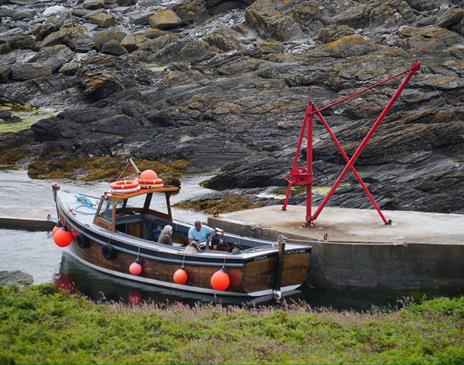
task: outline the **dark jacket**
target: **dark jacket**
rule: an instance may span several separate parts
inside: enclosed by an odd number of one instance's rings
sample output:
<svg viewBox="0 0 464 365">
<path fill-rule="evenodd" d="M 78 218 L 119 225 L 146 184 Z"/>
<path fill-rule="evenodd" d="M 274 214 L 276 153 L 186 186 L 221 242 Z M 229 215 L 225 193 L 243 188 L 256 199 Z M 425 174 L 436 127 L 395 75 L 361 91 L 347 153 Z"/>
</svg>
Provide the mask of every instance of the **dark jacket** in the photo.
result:
<svg viewBox="0 0 464 365">
<path fill-rule="evenodd" d="M 158 239 L 158 242 L 161 243 L 169 245 L 172 245 L 172 239 L 171 235 L 170 235 L 166 233 L 161 233 Z"/>
</svg>

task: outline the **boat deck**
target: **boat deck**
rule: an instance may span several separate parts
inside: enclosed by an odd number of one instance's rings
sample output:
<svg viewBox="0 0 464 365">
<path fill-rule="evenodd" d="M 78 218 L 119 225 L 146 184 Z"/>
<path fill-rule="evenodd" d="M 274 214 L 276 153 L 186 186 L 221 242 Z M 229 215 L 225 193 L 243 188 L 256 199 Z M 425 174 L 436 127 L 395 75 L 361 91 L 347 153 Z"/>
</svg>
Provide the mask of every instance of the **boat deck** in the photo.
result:
<svg viewBox="0 0 464 365">
<path fill-rule="evenodd" d="M 281 206 L 277 205 L 223 214 L 209 218 L 209 224 L 236 233 L 248 233 L 246 227 L 250 231 L 260 231 L 270 238 L 280 234 L 284 234 L 291 238 L 310 240 L 339 242 L 380 243 L 402 244 L 409 243 L 452 244 L 464 244 L 464 215 L 417 212 L 411 211 L 384 211 L 385 216 L 393 221 L 391 225 L 385 225 L 380 219 L 375 210 L 342 208 L 329 207 L 324 209 L 313 227 L 304 227 L 305 206 L 289 206 L 286 211 L 282 211 Z"/>
</svg>

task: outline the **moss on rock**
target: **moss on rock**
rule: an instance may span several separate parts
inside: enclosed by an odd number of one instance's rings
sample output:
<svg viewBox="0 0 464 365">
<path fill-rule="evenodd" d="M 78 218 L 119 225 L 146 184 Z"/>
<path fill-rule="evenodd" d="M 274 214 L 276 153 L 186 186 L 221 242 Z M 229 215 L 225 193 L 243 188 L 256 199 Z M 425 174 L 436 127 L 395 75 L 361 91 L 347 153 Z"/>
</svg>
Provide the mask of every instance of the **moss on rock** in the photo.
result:
<svg viewBox="0 0 464 365">
<path fill-rule="evenodd" d="M 75 179 L 79 179 L 88 182 L 92 181 L 113 180 L 118 178 L 126 165 L 125 161 L 122 157 L 100 156 L 79 158 L 71 154 L 59 155 L 55 153 L 52 155 L 48 155 L 47 158 L 40 157 L 32 161 L 28 167 L 28 173 L 30 177 L 42 179 L 60 179 L 64 178 Z M 141 159 L 136 161 L 137 165 L 140 170 L 151 169 L 157 172 L 162 178 L 171 179 L 178 177 L 190 164 L 188 161 L 180 160 L 176 160 L 166 163 L 153 160 L 145 160 Z M 122 176 L 133 175 L 133 170 L 129 167 Z"/>
<path fill-rule="evenodd" d="M 254 202 L 248 197 L 235 194 L 230 194 L 225 196 L 214 198 L 204 199 L 192 201 L 186 201 L 176 204 L 175 206 L 182 209 L 186 209 L 202 211 L 208 214 L 224 213 L 241 210 L 256 208 L 261 207 L 261 205 Z"/>
</svg>

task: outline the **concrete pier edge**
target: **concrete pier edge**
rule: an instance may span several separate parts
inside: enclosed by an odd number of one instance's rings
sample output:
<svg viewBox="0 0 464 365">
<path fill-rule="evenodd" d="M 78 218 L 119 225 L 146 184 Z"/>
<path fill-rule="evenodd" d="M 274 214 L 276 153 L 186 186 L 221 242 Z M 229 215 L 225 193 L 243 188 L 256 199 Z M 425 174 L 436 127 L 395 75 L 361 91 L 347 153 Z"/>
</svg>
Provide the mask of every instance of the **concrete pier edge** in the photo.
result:
<svg viewBox="0 0 464 365">
<path fill-rule="evenodd" d="M 46 219 L 29 218 L 9 217 L 0 217 L 0 228 L 5 229 L 19 229 L 33 231 L 45 231 L 52 230 L 56 223 L 50 220 Z"/>
<path fill-rule="evenodd" d="M 464 235 L 461 241 L 455 237 L 447 242 L 445 235 L 442 242 L 405 242 L 394 237 L 389 241 L 385 239 L 377 241 L 336 240 L 324 240 L 311 238 L 306 235 L 293 233 L 288 230 L 259 223 L 271 218 L 264 218 L 267 207 L 256 209 L 256 214 L 252 220 L 253 210 L 230 213 L 208 218 L 208 224 L 212 227 L 217 227 L 229 232 L 241 235 L 274 240 L 281 234 L 286 235 L 290 240 L 294 239 L 303 244 L 309 244 L 313 248 L 310 268 L 309 283 L 315 287 L 326 288 L 371 288 L 395 290 L 464 290 Z M 427 234 L 427 227 L 424 227 L 424 234 Z M 301 216 L 297 216 L 299 220 L 303 223 Z M 461 219 L 464 225 L 464 214 Z"/>
</svg>

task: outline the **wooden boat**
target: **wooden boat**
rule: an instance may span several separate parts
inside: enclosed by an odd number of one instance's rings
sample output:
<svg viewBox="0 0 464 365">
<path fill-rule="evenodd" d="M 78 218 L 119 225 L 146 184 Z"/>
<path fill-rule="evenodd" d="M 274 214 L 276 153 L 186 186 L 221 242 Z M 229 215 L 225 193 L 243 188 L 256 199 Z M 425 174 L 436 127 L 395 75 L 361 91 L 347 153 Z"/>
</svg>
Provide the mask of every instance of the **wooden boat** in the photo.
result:
<svg viewBox="0 0 464 365">
<path fill-rule="evenodd" d="M 305 282 L 308 276 L 311 251 L 311 246 L 289 243 L 283 238 L 278 243 L 270 241 L 224 233 L 224 239 L 230 247 L 235 247 L 233 252 L 213 250 L 188 253 L 186 249 L 188 232 L 190 225 L 172 219 L 170 196 L 179 190 L 174 186 L 151 187 L 128 193 L 116 193 L 106 192 L 98 199 L 94 198 L 96 210 L 82 209 L 82 200 L 78 201 L 75 195 L 64 192 L 55 184 L 53 188 L 59 223 L 71 232 L 73 240 L 68 247 L 68 253 L 82 263 L 98 271 L 121 278 L 146 284 L 197 293 L 231 296 L 246 296 L 257 297 L 267 295 L 283 295 L 294 290 Z M 173 240 L 177 244 L 169 245 L 155 242 L 153 233 L 163 228 L 166 224 L 170 224 L 174 230 Z M 211 279 L 213 274 L 221 269 L 229 275 L 230 283 L 225 290 L 213 289 Z M 163 212 L 151 209 L 152 197 L 164 194 L 167 210 Z M 188 280 L 184 285 L 174 282 L 173 275 L 180 267 L 187 272 Z M 129 266 L 136 261 L 143 267 L 141 274 L 135 275 L 130 273 Z M 130 205 L 129 201 L 143 203 Z"/>
</svg>

